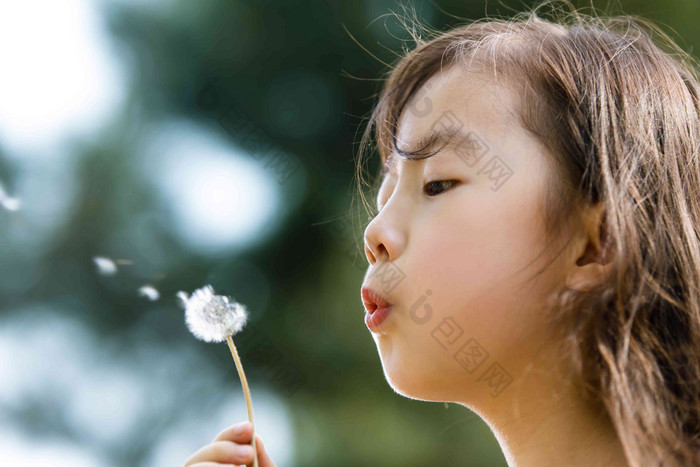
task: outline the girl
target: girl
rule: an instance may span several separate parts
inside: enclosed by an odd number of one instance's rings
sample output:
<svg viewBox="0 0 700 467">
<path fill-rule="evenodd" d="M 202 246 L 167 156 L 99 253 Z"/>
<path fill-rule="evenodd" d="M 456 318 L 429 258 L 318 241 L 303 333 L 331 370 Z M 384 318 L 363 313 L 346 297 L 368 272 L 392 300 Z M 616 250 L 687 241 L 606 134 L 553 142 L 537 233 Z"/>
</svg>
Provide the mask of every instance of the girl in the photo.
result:
<svg viewBox="0 0 700 467">
<path fill-rule="evenodd" d="M 366 323 L 376 343 L 386 379 L 397 393 L 413 399 L 459 403 L 477 413 L 492 429 L 510 466 L 681 466 L 700 465 L 700 160 L 700 89 L 696 62 L 650 22 L 628 16 L 605 18 L 555 10 L 551 21 L 538 15 L 539 7 L 509 19 L 481 19 L 422 40 L 391 69 L 366 131 L 357 163 L 361 195 L 362 160 L 373 134 L 382 162 L 376 214 L 365 230 L 364 243 L 369 266 L 362 289 Z M 250 425 L 238 436 L 230 427 L 186 462 L 187 467 L 251 462 L 253 458 L 235 455 L 250 441 Z M 273 465 L 258 437 L 260 466 Z"/>
</svg>

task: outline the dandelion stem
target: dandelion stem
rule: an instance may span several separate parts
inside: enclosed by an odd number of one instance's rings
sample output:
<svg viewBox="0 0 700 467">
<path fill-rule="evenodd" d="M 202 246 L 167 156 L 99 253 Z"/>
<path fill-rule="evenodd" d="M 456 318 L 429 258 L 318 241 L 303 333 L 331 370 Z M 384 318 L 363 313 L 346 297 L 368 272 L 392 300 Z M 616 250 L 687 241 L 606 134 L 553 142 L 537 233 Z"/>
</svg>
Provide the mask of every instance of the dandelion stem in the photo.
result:
<svg viewBox="0 0 700 467">
<path fill-rule="evenodd" d="M 231 352 L 241 381 L 245 396 L 249 420 L 253 427 L 252 441 L 251 445 L 254 451 L 254 456 L 253 467 L 258 467 L 258 462 L 256 445 L 255 440 L 255 427 L 252 403 L 251 397 L 246 377 L 236 348 L 230 335 L 226 339 Z"/>
</svg>

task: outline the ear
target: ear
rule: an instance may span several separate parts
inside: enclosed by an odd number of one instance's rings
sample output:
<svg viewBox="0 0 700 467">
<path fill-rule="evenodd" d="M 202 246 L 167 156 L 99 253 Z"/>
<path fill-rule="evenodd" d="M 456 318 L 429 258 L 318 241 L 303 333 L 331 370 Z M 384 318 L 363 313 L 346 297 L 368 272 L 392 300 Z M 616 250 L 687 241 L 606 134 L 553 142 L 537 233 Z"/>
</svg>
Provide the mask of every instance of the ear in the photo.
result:
<svg viewBox="0 0 700 467">
<path fill-rule="evenodd" d="M 583 216 L 583 222 L 571 257 L 574 261 L 567 265 L 569 271 L 566 281 L 567 288 L 584 291 L 589 290 L 596 284 L 608 276 L 613 266 L 608 236 L 605 230 L 605 211 L 602 202 L 587 208 Z"/>
</svg>

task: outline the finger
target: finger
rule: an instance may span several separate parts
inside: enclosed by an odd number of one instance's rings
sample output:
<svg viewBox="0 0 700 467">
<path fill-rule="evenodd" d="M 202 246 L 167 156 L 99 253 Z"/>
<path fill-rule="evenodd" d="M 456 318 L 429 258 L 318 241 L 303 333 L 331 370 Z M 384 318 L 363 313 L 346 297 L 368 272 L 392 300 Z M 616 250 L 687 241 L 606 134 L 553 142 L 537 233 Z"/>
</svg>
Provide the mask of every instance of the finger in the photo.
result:
<svg viewBox="0 0 700 467">
<path fill-rule="evenodd" d="M 185 467 L 239 467 L 235 464 L 224 464 L 213 462 L 202 462 L 204 463 L 199 463 L 187 466 Z"/>
<path fill-rule="evenodd" d="M 273 461 L 269 456 L 265 449 L 262 439 L 260 435 L 256 433 L 255 438 L 256 446 L 256 450 L 258 454 L 258 467 L 277 467 Z M 252 462 L 246 466 L 248 467 L 252 467 Z"/>
<path fill-rule="evenodd" d="M 227 441 L 218 441 L 205 446 L 197 451 L 187 460 L 185 465 L 189 466 L 198 462 L 205 462 L 234 463 L 245 464 L 253 461 L 253 452 L 250 445 L 239 445 L 233 442 Z"/>
<path fill-rule="evenodd" d="M 249 421 L 245 421 L 228 427 L 222 431 L 214 438 L 213 442 L 222 441 L 232 441 L 237 443 L 248 444 L 251 442 L 253 429 L 252 425 Z"/>
</svg>

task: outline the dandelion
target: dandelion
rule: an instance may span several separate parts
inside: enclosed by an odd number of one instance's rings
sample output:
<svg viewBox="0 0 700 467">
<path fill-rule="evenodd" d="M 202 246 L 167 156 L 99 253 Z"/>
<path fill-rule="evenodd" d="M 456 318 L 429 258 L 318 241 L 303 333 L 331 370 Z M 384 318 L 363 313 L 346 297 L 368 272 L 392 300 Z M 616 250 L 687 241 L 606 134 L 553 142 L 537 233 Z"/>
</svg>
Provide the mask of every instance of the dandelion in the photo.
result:
<svg viewBox="0 0 700 467">
<path fill-rule="evenodd" d="M 117 266 L 110 258 L 97 256 L 92 258 L 97 267 L 99 273 L 103 275 L 114 275 L 117 271 Z"/>
<path fill-rule="evenodd" d="M 252 448 L 255 454 L 253 466 L 258 467 L 257 452 L 255 441 L 255 429 L 252 402 L 245 373 L 231 336 L 241 331 L 246 323 L 248 315 L 245 306 L 232 300 L 228 297 L 214 294 L 214 290 L 209 284 L 194 291 L 189 298 L 186 293 L 181 291 L 176 294 L 185 310 L 185 318 L 187 327 L 194 336 L 206 342 L 222 342 L 226 340 L 233 357 L 243 388 L 246 401 L 249 420 L 253 426 Z"/>
<path fill-rule="evenodd" d="M 139 295 L 146 297 L 151 301 L 155 301 L 159 299 L 160 295 L 157 289 L 150 285 L 146 285 L 139 288 L 138 291 Z"/>
</svg>

